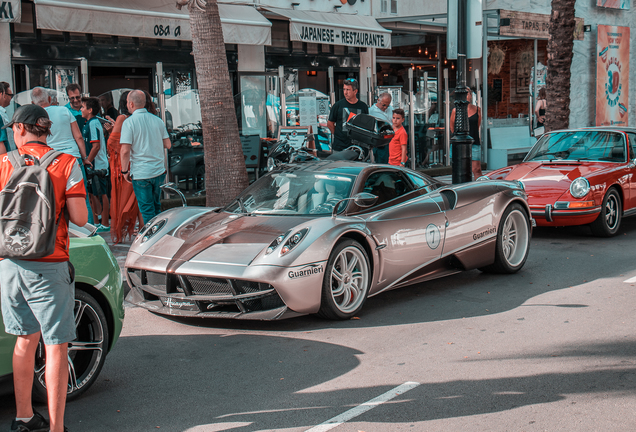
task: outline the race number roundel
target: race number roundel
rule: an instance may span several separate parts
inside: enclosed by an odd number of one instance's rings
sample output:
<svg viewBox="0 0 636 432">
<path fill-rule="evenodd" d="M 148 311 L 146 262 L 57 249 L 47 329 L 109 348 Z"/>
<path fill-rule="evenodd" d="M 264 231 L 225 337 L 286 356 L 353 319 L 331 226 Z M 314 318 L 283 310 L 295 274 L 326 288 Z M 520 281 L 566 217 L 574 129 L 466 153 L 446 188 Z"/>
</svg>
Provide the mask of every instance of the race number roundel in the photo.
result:
<svg viewBox="0 0 636 432">
<path fill-rule="evenodd" d="M 441 236 L 440 232 L 438 228 L 435 224 L 429 224 L 426 229 L 426 239 L 428 246 L 432 249 L 436 249 L 439 245 L 441 241 Z"/>
</svg>

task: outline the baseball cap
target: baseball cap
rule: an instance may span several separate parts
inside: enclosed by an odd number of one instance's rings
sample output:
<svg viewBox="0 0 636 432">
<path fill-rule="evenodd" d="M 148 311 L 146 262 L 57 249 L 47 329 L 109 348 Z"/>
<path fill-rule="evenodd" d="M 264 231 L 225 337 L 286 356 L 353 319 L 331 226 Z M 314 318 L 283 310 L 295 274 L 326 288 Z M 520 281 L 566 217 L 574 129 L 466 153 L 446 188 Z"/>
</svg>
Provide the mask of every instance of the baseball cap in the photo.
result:
<svg viewBox="0 0 636 432">
<path fill-rule="evenodd" d="M 16 123 L 20 123 L 24 124 L 37 125 L 40 118 L 44 118 L 49 119 L 47 111 L 43 108 L 38 105 L 30 104 L 21 106 L 15 110 L 11 122 L 1 128 L 3 129 L 12 127 Z"/>
</svg>

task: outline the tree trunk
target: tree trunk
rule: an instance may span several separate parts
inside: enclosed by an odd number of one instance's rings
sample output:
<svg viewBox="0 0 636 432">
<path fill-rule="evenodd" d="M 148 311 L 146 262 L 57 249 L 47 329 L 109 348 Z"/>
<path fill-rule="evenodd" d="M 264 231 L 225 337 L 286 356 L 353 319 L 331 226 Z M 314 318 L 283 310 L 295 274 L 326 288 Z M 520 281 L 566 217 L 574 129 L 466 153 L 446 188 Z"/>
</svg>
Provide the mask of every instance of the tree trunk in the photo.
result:
<svg viewBox="0 0 636 432">
<path fill-rule="evenodd" d="M 233 98 L 221 23 L 216 0 L 208 0 L 190 9 L 190 21 L 193 43 L 193 49 L 200 100 L 202 118 L 206 187 L 206 206 L 222 206 L 227 204 L 248 186 L 248 178 L 239 133 Z"/>
<path fill-rule="evenodd" d="M 552 0 L 552 12 L 549 25 L 549 39 L 547 49 L 547 74 L 546 81 L 547 103 L 545 126 L 545 131 L 568 128 L 570 112 L 570 88 L 571 66 L 573 55 L 575 20 L 575 0 Z"/>
</svg>

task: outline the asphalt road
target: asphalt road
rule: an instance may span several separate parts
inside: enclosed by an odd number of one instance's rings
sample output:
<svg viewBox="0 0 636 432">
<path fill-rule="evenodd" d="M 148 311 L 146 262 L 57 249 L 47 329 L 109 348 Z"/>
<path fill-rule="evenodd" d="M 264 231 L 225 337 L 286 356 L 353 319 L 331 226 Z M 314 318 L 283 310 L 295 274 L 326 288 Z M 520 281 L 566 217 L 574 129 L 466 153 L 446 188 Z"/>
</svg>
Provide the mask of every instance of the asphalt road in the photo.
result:
<svg viewBox="0 0 636 432">
<path fill-rule="evenodd" d="M 514 275 L 488 275 L 473 271 L 387 293 L 368 300 L 359 318 L 343 322 L 325 321 L 311 316 L 273 323 L 167 319 L 135 307 L 127 307 L 124 331 L 95 385 L 83 397 L 67 406 L 67 425 L 71 431 L 308 431 L 364 432 L 383 431 L 634 431 L 636 404 L 636 339 L 634 282 L 624 282 L 636 276 L 636 219 L 626 220 L 617 238 L 595 239 L 586 228 L 535 229 L 529 259 L 522 271 Z M 13 410 L 12 397 L 0 397 L 0 425 L 8 430 Z"/>
</svg>

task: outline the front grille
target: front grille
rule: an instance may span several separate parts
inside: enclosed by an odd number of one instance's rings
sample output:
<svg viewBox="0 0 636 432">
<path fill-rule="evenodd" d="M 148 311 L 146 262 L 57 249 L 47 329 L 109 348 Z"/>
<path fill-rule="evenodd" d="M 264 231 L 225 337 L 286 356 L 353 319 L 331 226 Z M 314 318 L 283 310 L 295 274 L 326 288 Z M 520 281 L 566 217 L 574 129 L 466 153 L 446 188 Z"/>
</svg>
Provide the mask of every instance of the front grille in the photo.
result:
<svg viewBox="0 0 636 432">
<path fill-rule="evenodd" d="M 192 293 L 195 295 L 232 295 L 233 293 L 229 282 L 225 279 L 211 278 L 206 277 L 186 276 L 192 288 Z"/>
<path fill-rule="evenodd" d="M 146 271 L 146 280 L 145 284 L 154 286 L 160 288 L 166 289 L 166 274 L 162 273 Z"/>
<path fill-rule="evenodd" d="M 141 289 L 146 300 L 160 300 L 163 305 L 175 309 L 209 311 L 221 311 L 241 313 L 272 310 L 284 306 L 284 302 L 270 284 L 252 281 L 195 276 L 180 276 L 176 275 L 129 268 L 128 273 L 134 286 Z M 200 300 L 189 300 L 190 295 L 206 297 Z M 160 295 L 163 293 L 168 294 L 167 296 Z"/>
</svg>

